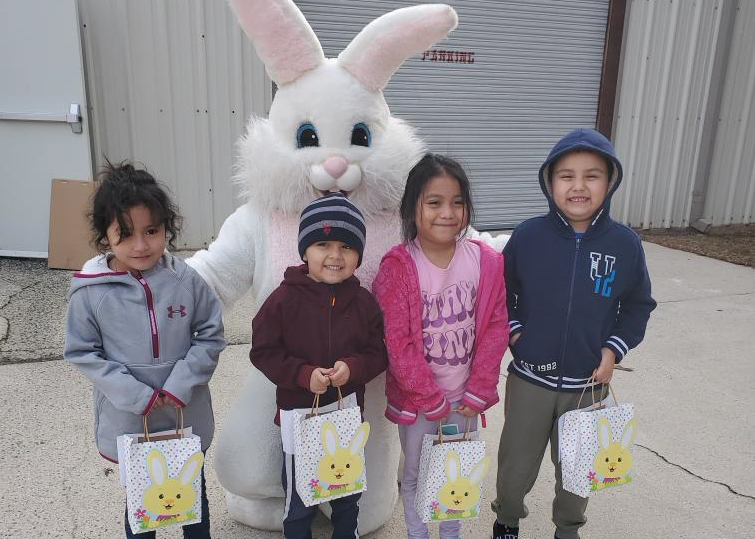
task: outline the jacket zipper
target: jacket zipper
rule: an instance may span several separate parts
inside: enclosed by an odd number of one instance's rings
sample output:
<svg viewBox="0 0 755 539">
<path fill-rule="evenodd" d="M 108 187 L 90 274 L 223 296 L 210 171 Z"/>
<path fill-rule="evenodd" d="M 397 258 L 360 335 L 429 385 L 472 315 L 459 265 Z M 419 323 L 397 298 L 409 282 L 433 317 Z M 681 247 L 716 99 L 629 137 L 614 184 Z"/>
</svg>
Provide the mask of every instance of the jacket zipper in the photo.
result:
<svg viewBox="0 0 755 539">
<path fill-rule="evenodd" d="M 153 359 L 159 359 L 159 342 L 157 322 L 154 310 L 153 297 L 149 286 L 146 280 L 142 277 L 134 277 L 142 286 L 144 290 L 146 298 L 151 335 L 151 340 Z"/>
<path fill-rule="evenodd" d="M 328 314 L 328 362 L 332 361 L 332 313 L 334 308 L 335 302 L 335 296 L 333 288 L 333 285 L 330 285 L 331 296 L 329 301 Z"/>
<path fill-rule="evenodd" d="M 566 349 L 567 344 L 573 293 L 575 277 L 579 251 L 580 251 L 581 238 L 576 238 L 576 242 L 574 254 L 568 302 L 565 326 L 564 331 L 561 357 L 560 364 L 558 386 L 558 390 L 561 391 L 563 380 L 563 376 L 565 371 Z"/>
</svg>

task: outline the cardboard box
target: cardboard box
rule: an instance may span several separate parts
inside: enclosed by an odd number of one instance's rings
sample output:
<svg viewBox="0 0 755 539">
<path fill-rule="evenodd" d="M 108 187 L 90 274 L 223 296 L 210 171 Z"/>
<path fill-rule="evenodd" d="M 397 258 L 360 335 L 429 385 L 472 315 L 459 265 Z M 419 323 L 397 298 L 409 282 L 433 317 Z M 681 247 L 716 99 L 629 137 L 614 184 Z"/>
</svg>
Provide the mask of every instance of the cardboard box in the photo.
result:
<svg viewBox="0 0 755 539">
<path fill-rule="evenodd" d="M 84 181 L 60 179 L 52 179 L 51 189 L 48 250 L 48 268 L 79 270 L 87 260 L 95 256 L 96 252 L 90 244 L 91 233 L 86 215 L 89 210 L 95 184 L 91 181 Z"/>
</svg>

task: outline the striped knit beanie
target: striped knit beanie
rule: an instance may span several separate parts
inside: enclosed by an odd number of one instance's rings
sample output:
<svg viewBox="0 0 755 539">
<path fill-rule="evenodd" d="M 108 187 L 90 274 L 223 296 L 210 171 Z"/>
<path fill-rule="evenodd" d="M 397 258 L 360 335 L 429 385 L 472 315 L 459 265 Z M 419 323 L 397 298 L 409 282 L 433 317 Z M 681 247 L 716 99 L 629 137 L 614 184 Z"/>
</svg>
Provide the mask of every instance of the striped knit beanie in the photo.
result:
<svg viewBox="0 0 755 539">
<path fill-rule="evenodd" d="M 358 265 L 361 265 L 366 239 L 366 228 L 363 216 L 359 209 L 341 193 L 331 193 L 312 202 L 304 208 L 300 217 L 298 241 L 299 254 L 303 258 L 306 249 L 314 243 L 322 241 L 341 241 L 357 251 L 359 256 Z"/>
</svg>

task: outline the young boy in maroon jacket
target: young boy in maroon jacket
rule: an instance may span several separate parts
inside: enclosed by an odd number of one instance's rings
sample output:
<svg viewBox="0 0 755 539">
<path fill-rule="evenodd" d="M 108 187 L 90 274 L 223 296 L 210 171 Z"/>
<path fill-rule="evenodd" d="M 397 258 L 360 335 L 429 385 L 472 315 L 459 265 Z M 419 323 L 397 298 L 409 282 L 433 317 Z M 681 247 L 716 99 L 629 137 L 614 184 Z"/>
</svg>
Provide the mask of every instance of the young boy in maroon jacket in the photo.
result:
<svg viewBox="0 0 755 539">
<path fill-rule="evenodd" d="M 362 213 L 341 193 L 332 193 L 309 204 L 302 212 L 299 227 L 298 246 L 304 265 L 286 268 L 283 282 L 267 299 L 253 320 L 252 348 L 250 354 L 251 362 L 276 385 L 277 412 L 274 422 L 280 426 L 280 411 L 311 407 L 315 393 L 319 394 L 321 407 L 336 402 L 338 387 L 345 396 L 355 392 L 358 403 L 363 410 L 365 384 L 387 368 L 387 354 L 383 339 L 383 320 L 378 304 L 353 274 L 362 261 L 366 230 Z M 304 506 L 295 488 L 293 455 L 284 452 L 283 486 L 287 494 L 283 525 L 284 537 L 291 539 L 311 539 L 310 525 L 317 508 Z M 331 501 L 334 539 L 356 537 L 359 493 Z"/>
</svg>

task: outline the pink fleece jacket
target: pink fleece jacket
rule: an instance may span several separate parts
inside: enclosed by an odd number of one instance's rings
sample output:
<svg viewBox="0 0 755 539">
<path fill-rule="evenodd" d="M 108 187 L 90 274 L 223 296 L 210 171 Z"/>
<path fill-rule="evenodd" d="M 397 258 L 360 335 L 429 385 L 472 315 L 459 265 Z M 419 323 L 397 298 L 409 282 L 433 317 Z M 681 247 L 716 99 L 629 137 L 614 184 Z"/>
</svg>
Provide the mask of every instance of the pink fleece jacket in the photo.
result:
<svg viewBox="0 0 755 539">
<path fill-rule="evenodd" d="M 421 411 L 429 421 L 437 421 L 449 413 L 450 406 L 443 392 L 436 384 L 424 354 L 421 314 L 422 308 L 418 274 L 412 258 L 403 244 L 392 248 L 383 258 L 372 286 L 374 294 L 384 314 L 385 336 L 389 359 L 386 382 L 387 408 L 385 414 L 390 421 L 400 424 L 413 424 Z M 505 287 L 503 279 L 503 257 L 482 242 L 474 241 L 480 248 L 480 274 L 479 289 L 475 302 L 475 342 L 470 375 L 460 403 L 480 413 L 498 402 L 497 387 L 502 359 L 508 345 L 508 322 Z"/>
</svg>

